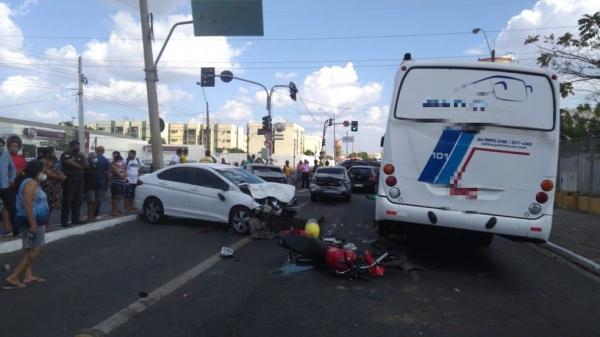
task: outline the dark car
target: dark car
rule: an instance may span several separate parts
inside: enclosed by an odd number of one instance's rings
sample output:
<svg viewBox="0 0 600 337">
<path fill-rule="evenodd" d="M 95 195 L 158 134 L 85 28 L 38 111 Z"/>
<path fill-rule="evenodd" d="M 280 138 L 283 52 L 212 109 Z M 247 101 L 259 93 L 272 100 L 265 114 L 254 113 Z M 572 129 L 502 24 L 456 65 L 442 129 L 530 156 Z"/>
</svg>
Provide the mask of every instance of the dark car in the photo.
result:
<svg viewBox="0 0 600 337">
<path fill-rule="evenodd" d="M 266 181 L 271 182 L 287 184 L 287 179 L 281 167 L 259 164 L 248 164 L 243 166 L 244 169 L 250 171 L 250 172 Z"/>
<path fill-rule="evenodd" d="M 368 166 L 375 167 L 377 170 L 380 166 L 380 161 L 370 160 L 346 160 L 339 164 L 339 165 L 344 167 L 347 169 L 349 169 L 354 166 Z"/>
<path fill-rule="evenodd" d="M 341 166 L 337 166 L 333 167 L 318 167 L 310 182 L 309 188 L 311 195 L 311 200 L 315 201 L 319 198 L 343 198 L 347 201 L 351 201 L 351 184 L 346 169 Z"/>
<path fill-rule="evenodd" d="M 372 192 L 376 192 L 377 187 L 378 183 L 378 171 L 376 167 L 370 166 L 352 166 L 348 171 L 352 189 L 365 191 Z"/>
</svg>

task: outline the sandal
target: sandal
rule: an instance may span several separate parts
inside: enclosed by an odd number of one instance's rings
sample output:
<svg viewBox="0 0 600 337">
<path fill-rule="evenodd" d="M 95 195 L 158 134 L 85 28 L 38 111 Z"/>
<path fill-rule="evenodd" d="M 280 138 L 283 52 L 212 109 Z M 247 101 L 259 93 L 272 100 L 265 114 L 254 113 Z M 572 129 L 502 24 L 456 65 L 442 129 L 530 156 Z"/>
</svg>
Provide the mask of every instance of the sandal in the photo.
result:
<svg viewBox="0 0 600 337">
<path fill-rule="evenodd" d="M 4 290 L 11 290 L 24 288 L 26 287 L 26 283 L 14 284 L 9 281 L 7 280 L 6 279 L 5 284 L 2 288 Z"/>
<path fill-rule="evenodd" d="M 34 278 L 34 279 L 27 282 L 23 282 L 23 284 L 28 285 L 34 283 L 43 283 L 47 282 L 47 280 L 43 278 L 38 277 Z"/>
</svg>

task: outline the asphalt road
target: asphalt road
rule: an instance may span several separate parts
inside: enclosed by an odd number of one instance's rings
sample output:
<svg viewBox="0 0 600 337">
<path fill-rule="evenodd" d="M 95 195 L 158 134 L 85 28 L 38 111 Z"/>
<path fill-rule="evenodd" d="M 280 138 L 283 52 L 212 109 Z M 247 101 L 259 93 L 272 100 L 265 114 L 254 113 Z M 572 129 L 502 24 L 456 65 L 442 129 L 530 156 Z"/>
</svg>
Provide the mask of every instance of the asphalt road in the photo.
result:
<svg viewBox="0 0 600 337">
<path fill-rule="evenodd" d="M 600 336 L 600 284 L 598 280 L 526 244 L 497 238 L 488 249 L 464 248 L 453 239 L 442 235 L 428 235 L 409 243 L 400 238 L 384 243 L 406 254 L 411 264 L 421 267 L 421 271 L 388 270 L 383 278 L 366 281 L 343 279 L 324 270 L 314 270 L 286 275 L 276 272 L 287 260 L 287 253 L 272 240 L 252 240 L 236 253 L 236 259 L 221 260 L 150 307 L 113 330 L 110 336 L 458 336 Z M 48 278 L 48 282 L 31 286 L 25 289 L 0 292 L 0 337 L 74 336 L 84 328 L 91 328 L 138 300 L 140 292 L 151 292 L 207 260 L 224 246 L 242 240 L 220 226 L 172 219 L 165 224 L 153 226 L 140 222 L 127 223 L 114 228 L 49 244 L 39 260 L 36 273 Z M 310 203 L 305 193 L 298 198 L 304 206 L 298 223 L 307 218 L 325 216 L 328 223 L 343 224 L 338 234 L 363 247 L 369 247 L 361 241 L 377 237 L 371 225 L 375 203 L 356 193 L 351 203 L 337 202 Z M 19 256 L 15 254 L 0 255 L 0 264 L 15 264 Z"/>
</svg>

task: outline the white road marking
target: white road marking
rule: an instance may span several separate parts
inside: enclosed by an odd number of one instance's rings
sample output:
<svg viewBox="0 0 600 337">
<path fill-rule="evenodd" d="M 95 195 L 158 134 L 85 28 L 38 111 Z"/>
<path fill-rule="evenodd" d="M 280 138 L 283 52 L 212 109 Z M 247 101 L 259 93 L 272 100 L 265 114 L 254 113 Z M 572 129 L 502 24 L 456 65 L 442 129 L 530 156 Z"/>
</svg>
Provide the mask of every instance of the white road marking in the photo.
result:
<svg viewBox="0 0 600 337">
<path fill-rule="evenodd" d="M 144 311 L 188 282 L 201 274 L 222 260 L 218 253 L 211 256 L 202 262 L 158 288 L 151 292 L 147 297 L 139 299 L 110 317 L 94 326 L 92 329 L 101 331 L 102 333 L 107 334 L 124 324 L 136 315 Z M 252 241 L 252 237 L 246 237 L 237 241 L 230 246 L 235 252 Z"/>
</svg>

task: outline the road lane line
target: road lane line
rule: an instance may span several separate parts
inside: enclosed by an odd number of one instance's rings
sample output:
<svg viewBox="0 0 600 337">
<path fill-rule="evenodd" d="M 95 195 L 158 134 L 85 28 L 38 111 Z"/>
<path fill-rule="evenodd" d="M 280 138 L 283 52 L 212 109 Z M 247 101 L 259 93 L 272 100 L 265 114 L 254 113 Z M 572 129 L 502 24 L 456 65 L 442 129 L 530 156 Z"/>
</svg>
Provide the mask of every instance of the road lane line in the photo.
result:
<svg viewBox="0 0 600 337">
<path fill-rule="evenodd" d="M 94 326 L 92 330 L 100 331 L 105 334 L 108 334 L 125 323 L 136 315 L 144 311 L 157 302 L 166 297 L 191 280 L 203 273 L 222 260 L 218 253 L 208 258 L 160 287 L 149 293 L 147 297 L 138 300 Z M 245 237 L 233 243 L 230 247 L 237 251 L 252 241 L 252 237 Z"/>
</svg>

